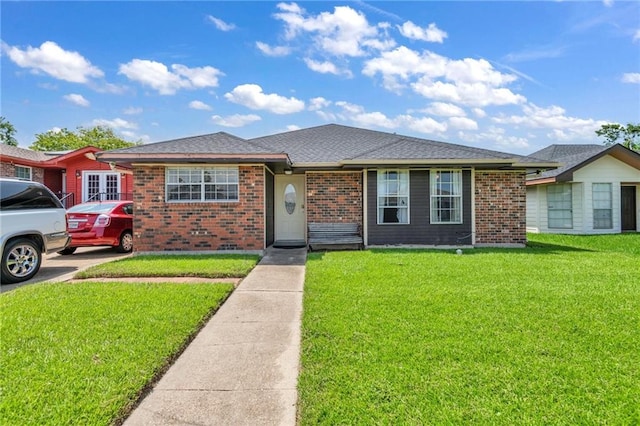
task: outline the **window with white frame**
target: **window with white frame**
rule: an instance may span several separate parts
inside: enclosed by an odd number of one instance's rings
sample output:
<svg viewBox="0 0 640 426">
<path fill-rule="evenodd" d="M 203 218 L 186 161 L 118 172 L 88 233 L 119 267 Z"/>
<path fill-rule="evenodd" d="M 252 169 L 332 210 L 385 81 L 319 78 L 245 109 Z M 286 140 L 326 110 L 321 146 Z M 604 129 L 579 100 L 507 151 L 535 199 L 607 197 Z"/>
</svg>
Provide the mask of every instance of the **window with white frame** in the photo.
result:
<svg viewBox="0 0 640 426">
<path fill-rule="evenodd" d="M 22 166 L 16 165 L 15 168 L 15 176 L 16 178 L 28 180 L 32 180 L 32 168 L 27 166 Z"/>
<path fill-rule="evenodd" d="M 573 225 L 572 220 L 572 189 L 571 184 L 556 184 L 547 187 L 547 200 L 548 222 L 548 228 L 567 229 L 572 229 Z"/>
<path fill-rule="evenodd" d="M 237 167 L 168 167 L 166 170 L 166 200 L 170 202 L 234 202 L 239 200 L 239 171 Z"/>
<path fill-rule="evenodd" d="M 431 170 L 430 175 L 431 188 L 430 189 L 430 196 L 431 200 L 430 205 L 430 220 L 432 224 L 457 224 L 462 223 L 462 170 Z"/>
<path fill-rule="evenodd" d="M 409 224 L 409 170 L 379 170 L 377 173 L 377 188 L 378 224 Z"/>
<path fill-rule="evenodd" d="M 593 225 L 594 229 L 613 229 L 612 214 L 612 183 L 593 183 L 592 187 L 593 205 Z"/>
</svg>

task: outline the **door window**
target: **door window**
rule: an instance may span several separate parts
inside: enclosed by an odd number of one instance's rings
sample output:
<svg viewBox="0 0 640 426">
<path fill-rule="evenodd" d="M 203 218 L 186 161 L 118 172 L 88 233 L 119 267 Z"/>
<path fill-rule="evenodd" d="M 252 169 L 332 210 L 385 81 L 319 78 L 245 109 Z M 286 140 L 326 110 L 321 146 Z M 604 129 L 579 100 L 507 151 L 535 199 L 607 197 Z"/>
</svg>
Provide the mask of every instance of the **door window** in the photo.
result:
<svg viewBox="0 0 640 426">
<path fill-rule="evenodd" d="M 294 184 L 288 184 L 285 188 L 284 193 L 284 197 L 285 209 L 288 214 L 291 215 L 294 213 L 296 206 L 296 192 Z"/>
</svg>

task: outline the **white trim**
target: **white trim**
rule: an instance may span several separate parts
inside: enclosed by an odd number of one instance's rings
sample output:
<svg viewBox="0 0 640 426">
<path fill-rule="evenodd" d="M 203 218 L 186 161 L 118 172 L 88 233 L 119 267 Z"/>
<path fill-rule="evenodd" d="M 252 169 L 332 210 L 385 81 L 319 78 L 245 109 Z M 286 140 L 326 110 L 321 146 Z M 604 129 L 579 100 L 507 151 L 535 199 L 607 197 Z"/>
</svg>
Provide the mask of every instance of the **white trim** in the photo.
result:
<svg viewBox="0 0 640 426">
<path fill-rule="evenodd" d="M 32 181 L 33 179 L 33 169 L 31 166 L 27 166 L 18 164 L 14 164 L 14 172 L 15 178 L 22 179 L 26 179 Z M 19 176 L 17 176 L 17 170 L 18 168 L 27 169 L 29 172 L 29 177 L 27 178 Z"/>
<path fill-rule="evenodd" d="M 390 225 L 394 226 L 407 225 L 411 225 L 410 210 L 410 205 L 411 191 L 410 187 L 411 173 L 411 169 L 383 168 L 379 169 L 376 169 L 376 221 L 377 225 Z M 395 171 L 398 175 L 398 192 L 400 188 L 400 181 L 399 177 L 401 173 L 406 173 L 407 177 L 407 191 L 406 195 L 407 201 L 407 206 L 402 208 L 406 208 L 407 215 L 407 219 L 406 223 L 400 222 L 390 222 L 388 223 L 380 221 L 380 206 L 379 202 L 380 200 L 379 187 L 381 172 L 390 172 Z M 398 199 L 402 197 L 398 195 Z M 393 206 L 389 207 L 393 209 Z"/>
<path fill-rule="evenodd" d="M 193 167 L 171 166 L 165 167 L 165 183 L 164 181 L 165 197 L 164 202 L 168 204 L 181 204 L 204 203 L 211 203 L 215 204 L 226 203 L 239 203 L 241 198 L 241 187 L 239 167 L 237 166 L 221 165 L 208 165 L 206 166 L 200 165 Z M 186 169 L 184 168 L 199 170 L 202 177 L 205 170 L 215 170 L 220 169 L 235 170 L 237 178 L 237 182 L 235 184 L 237 188 L 237 199 L 205 199 L 205 184 L 215 185 L 219 182 L 207 183 L 202 178 L 200 183 L 185 182 L 184 185 L 190 185 L 199 184 L 201 189 L 200 199 L 179 199 L 169 200 L 169 184 L 173 187 L 183 185 L 179 183 L 169 183 L 169 171 L 178 169 Z M 233 185 L 233 183 L 227 183 L 227 185 Z"/>
<path fill-rule="evenodd" d="M 89 198 L 88 175 L 96 175 L 100 176 L 98 184 L 99 184 L 98 193 L 100 193 L 100 189 L 106 189 L 106 180 L 106 176 L 117 176 L 117 193 L 120 194 L 122 193 L 122 183 L 119 172 L 110 171 L 102 170 L 83 170 L 81 174 L 81 202 L 86 202 Z M 103 184 L 105 187 L 102 188 Z"/>
<path fill-rule="evenodd" d="M 464 212 L 464 186 L 463 171 L 462 169 L 450 168 L 443 169 L 439 168 L 432 168 L 429 172 L 429 219 L 430 225 L 455 225 L 464 224 L 464 220 L 463 216 Z M 433 179 L 434 174 L 442 173 L 440 172 L 455 172 L 459 173 L 460 195 L 459 193 L 460 203 L 460 221 L 434 221 L 434 211 L 432 201 L 435 197 L 441 197 L 438 195 L 434 195 L 434 188 L 435 182 Z M 447 197 L 451 199 L 458 197 L 457 194 Z"/>
</svg>

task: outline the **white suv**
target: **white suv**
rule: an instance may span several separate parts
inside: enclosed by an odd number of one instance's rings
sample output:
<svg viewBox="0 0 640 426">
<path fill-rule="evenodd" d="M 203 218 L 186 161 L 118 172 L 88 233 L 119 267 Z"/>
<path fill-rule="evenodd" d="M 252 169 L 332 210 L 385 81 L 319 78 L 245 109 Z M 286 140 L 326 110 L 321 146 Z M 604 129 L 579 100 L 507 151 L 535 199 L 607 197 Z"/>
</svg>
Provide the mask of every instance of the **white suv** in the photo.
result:
<svg viewBox="0 0 640 426">
<path fill-rule="evenodd" d="M 1 284 L 7 284 L 25 281 L 36 275 L 42 263 L 42 253 L 56 252 L 65 248 L 70 243 L 70 237 L 67 231 L 67 223 L 66 212 L 58 198 L 44 185 L 36 182 L 12 179 L 0 178 L 0 247 L 2 255 L 0 267 L 1 273 Z"/>
</svg>

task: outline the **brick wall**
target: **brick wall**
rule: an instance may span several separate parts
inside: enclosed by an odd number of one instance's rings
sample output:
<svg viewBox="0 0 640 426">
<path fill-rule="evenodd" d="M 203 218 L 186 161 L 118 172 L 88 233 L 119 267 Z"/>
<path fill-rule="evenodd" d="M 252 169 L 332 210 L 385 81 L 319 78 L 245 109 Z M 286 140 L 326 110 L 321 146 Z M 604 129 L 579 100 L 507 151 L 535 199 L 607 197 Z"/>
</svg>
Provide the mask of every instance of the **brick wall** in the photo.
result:
<svg viewBox="0 0 640 426">
<path fill-rule="evenodd" d="M 526 201 L 525 172 L 475 171 L 475 207 L 476 229 L 476 244 L 498 245 L 505 244 L 526 244 Z"/>
<path fill-rule="evenodd" d="M 307 222 L 317 222 L 324 223 L 330 222 L 359 223 L 362 229 L 363 217 L 363 203 L 362 172 L 325 172 L 317 173 L 313 172 L 306 175 L 307 206 Z"/>
<path fill-rule="evenodd" d="M 0 163 L 0 176 L 8 178 L 16 178 L 15 169 L 15 164 L 10 162 L 4 162 L 4 161 Z M 32 180 L 40 183 L 44 183 L 44 169 L 39 167 L 31 167 Z"/>
<path fill-rule="evenodd" d="M 239 202 L 179 203 L 165 203 L 165 167 L 134 167 L 134 248 L 135 252 L 154 251 L 263 250 L 264 248 L 264 170 L 262 166 L 239 166 L 240 185 L 239 190 Z"/>
</svg>

